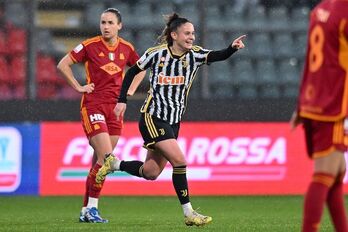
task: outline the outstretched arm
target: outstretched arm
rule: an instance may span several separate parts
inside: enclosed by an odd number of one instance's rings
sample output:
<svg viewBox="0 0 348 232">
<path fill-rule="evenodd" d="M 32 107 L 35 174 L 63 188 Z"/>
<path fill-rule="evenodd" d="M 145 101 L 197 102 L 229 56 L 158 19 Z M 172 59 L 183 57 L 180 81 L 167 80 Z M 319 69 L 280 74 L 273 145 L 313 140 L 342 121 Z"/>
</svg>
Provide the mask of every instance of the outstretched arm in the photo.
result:
<svg viewBox="0 0 348 232">
<path fill-rule="evenodd" d="M 244 48 L 245 46 L 242 40 L 246 37 L 246 35 L 242 35 L 233 41 L 231 45 L 224 49 L 216 51 L 212 51 L 208 54 L 207 59 L 207 63 L 215 62 L 224 60 L 228 58 L 234 53 L 238 50 Z"/>
</svg>

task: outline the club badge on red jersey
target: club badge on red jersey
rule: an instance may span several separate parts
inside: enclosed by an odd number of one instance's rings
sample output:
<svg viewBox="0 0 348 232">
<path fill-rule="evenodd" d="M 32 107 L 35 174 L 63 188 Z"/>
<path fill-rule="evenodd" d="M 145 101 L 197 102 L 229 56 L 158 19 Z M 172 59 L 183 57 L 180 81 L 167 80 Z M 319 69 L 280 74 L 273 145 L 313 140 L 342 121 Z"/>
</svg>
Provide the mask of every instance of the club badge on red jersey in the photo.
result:
<svg viewBox="0 0 348 232">
<path fill-rule="evenodd" d="M 115 54 L 111 52 L 110 52 L 108 56 L 111 61 L 114 61 L 115 59 Z"/>
</svg>

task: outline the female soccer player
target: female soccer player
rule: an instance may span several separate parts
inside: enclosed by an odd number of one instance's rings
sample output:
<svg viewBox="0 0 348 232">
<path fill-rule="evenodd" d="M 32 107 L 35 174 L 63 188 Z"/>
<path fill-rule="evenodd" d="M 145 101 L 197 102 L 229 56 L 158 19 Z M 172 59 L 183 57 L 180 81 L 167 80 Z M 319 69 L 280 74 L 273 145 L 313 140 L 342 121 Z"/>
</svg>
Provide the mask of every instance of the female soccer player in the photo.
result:
<svg viewBox="0 0 348 232">
<path fill-rule="evenodd" d="M 83 94 L 81 102 L 81 107 L 80 111 L 83 128 L 91 146 L 94 150 L 92 165 L 86 181 L 86 187 L 83 206 L 79 218 L 80 222 L 104 223 L 108 221 L 99 215 L 98 206 L 98 200 L 104 181 L 99 183 L 95 183 L 95 175 L 104 162 L 105 155 L 112 153 L 118 141 L 122 128 L 123 123 L 122 118 L 116 118 L 113 110 L 117 102 L 123 79 L 124 70 L 125 66 L 133 66 L 139 58 L 132 44 L 119 37 L 118 33 L 122 26 L 121 14 L 117 9 L 109 8 L 102 13 L 100 19 L 100 24 L 101 36 L 97 36 L 84 41 L 76 47 L 59 62 L 58 68 L 62 73 L 69 84 L 77 91 Z M 70 66 L 82 62 L 85 64 L 87 83 L 86 85 L 81 86 L 75 78 Z M 145 75 L 145 72 L 140 72 L 135 81 L 130 89 L 129 94 L 133 94 L 135 90 Z"/>
<path fill-rule="evenodd" d="M 346 171 L 346 162 L 344 154 L 348 147 L 348 30 L 348 0 L 323 0 L 311 11 L 308 33 L 308 45 L 297 108 L 290 121 L 293 128 L 303 122 L 308 156 L 314 161 L 313 175 L 307 191 L 304 204 L 302 230 L 304 232 L 314 232 L 319 230 L 322 215 L 325 205 L 327 205 L 336 232 L 348 232 L 348 226 L 344 200 L 343 181 Z"/>
<path fill-rule="evenodd" d="M 160 45 L 156 47 L 149 48 L 136 64 L 130 68 L 127 72 L 123 83 L 119 100 L 115 109 L 116 116 L 122 118 L 126 109 L 127 95 L 127 91 L 135 75 L 144 70 L 150 68 L 150 89 L 147 97 L 141 109 L 141 117 L 139 123 L 139 128 L 144 140 L 144 145 L 148 150 L 147 156 L 145 162 L 137 161 L 121 161 L 112 155 L 107 157 L 103 166 L 99 171 L 96 178 L 98 182 L 102 182 L 107 174 L 113 171 L 118 170 L 125 171 L 133 175 L 150 180 L 155 180 L 160 174 L 169 160 L 173 168 L 172 180 L 176 192 L 183 209 L 186 225 L 195 225 L 199 226 L 204 225 L 212 221 L 212 217 L 202 215 L 198 213 L 192 208 L 189 197 L 188 185 L 186 175 L 186 162 L 185 157 L 176 140 L 179 132 L 180 122 L 186 106 L 189 91 L 199 67 L 206 63 L 224 60 L 231 56 L 236 51 L 244 47 L 242 39 L 246 36 L 242 36 L 233 41 L 227 48 L 217 51 L 208 50 L 194 45 L 195 35 L 193 24 L 185 18 L 180 17 L 175 13 L 170 16 L 161 36 L 159 37 Z"/>
</svg>

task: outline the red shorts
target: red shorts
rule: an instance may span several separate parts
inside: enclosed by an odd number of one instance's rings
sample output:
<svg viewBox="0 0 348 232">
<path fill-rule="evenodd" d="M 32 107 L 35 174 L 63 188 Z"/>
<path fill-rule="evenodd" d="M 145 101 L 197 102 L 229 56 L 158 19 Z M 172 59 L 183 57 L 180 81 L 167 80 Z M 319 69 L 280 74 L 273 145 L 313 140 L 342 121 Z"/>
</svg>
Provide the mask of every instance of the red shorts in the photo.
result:
<svg viewBox="0 0 348 232">
<path fill-rule="evenodd" d="M 83 106 L 80 111 L 81 119 L 84 131 L 86 135 L 89 139 L 95 135 L 104 132 L 108 133 L 110 135 L 121 135 L 122 130 L 123 126 L 123 120 L 117 120 L 114 111 L 115 104 L 101 104 L 99 105 L 87 106 Z"/>
<path fill-rule="evenodd" d="M 310 158 L 317 158 L 329 155 L 331 153 L 336 150 L 346 152 L 348 145 L 348 119 L 343 119 L 339 121 L 335 122 L 325 122 L 312 120 L 308 119 L 304 119 L 304 125 L 303 123 L 305 133 L 307 152 Z"/>
</svg>

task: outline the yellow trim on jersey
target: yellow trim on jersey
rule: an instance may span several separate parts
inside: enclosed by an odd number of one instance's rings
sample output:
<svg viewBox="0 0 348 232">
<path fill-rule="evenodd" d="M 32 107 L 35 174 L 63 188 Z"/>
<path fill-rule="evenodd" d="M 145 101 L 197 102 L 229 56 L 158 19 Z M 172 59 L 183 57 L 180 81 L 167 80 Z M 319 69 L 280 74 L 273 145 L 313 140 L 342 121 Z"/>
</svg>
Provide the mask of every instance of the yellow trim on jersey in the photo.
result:
<svg viewBox="0 0 348 232">
<path fill-rule="evenodd" d="M 142 108 L 140 112 L 142 113 L 146 113 L 148 107 L 152 99 L 152 95 L 149 93 L 146 100 L 146 104 L 144 105 L 143 110 Z"/>
<path fill-rule="evenodd" d="M 190 90 L 196 76 L 198 68 L 195 72 L 194 74 L 193 72 L 193 77 L 191 82 L 187 89 L 186 95 L 186 99 L 187 99 L 185 103 L 185 107 L 183 113 L 185 113 L 187 107 L 188 97 Z"/>
<path fill-rule="evenodd" d="M 203 50 L 203 48 L 197 45 L 193 45 L 195 46 L 192 46 L 192 50 L 196 52 L 200 52 L 198 51 Z"/>
<path fill-rule="evenodd" d="M 87 133 L 91 133 L 93 131 L 90 123 L 89 120 L 86 107 L 83 107 L 81 110 L 82 113 L 83 123 L 87 132 Z"/>
<path fill-rule="evenodd" d="M 99 42 L 101 40 L 101 36 L 96 36 L 94 37 L 93 37 L 82 42 L 83 45 L 86 46 L 92 43 Z"/>
<path fill-rule="evenodd" d="M 151 54 L 151 53 L 160 49 L 167 46 L 166 42 L 165 44 L 161 44 L 153 47 L 148 48 L 145 52 L 147 54 Z"/>
</svg>

